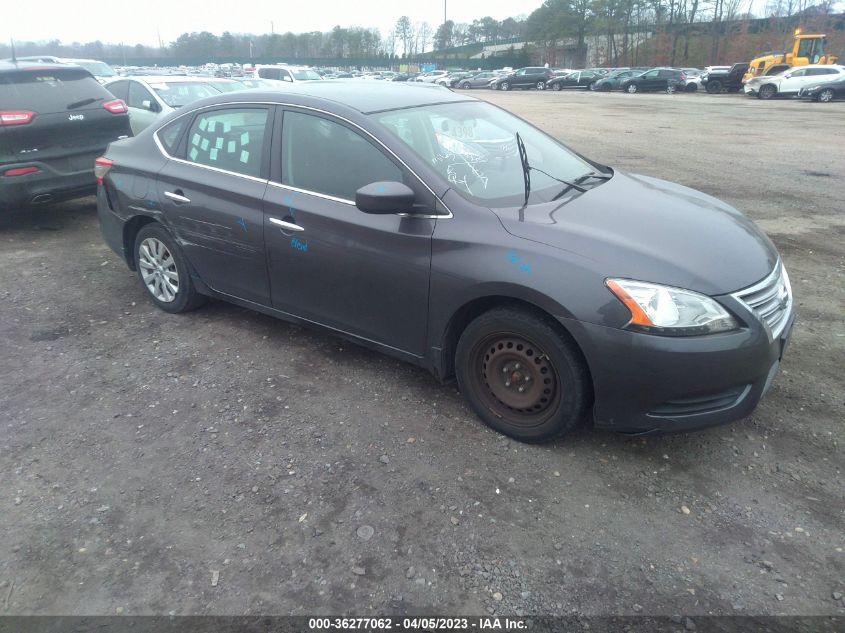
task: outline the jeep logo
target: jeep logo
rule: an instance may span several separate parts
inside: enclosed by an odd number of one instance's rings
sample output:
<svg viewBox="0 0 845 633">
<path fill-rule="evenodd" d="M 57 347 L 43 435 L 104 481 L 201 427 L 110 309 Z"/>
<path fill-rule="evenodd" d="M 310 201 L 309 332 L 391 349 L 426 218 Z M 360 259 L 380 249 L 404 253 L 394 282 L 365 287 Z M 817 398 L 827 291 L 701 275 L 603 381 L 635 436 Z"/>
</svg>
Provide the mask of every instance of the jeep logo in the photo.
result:
<svg viewBox="0 0 845 633">
<path fill-rule="evenodd" d="M 84 120 L 85 117 L 84 114 L 72 114 L 68 115 L 68 120 L 71 121 L 79 121 Z"/>
</svg>

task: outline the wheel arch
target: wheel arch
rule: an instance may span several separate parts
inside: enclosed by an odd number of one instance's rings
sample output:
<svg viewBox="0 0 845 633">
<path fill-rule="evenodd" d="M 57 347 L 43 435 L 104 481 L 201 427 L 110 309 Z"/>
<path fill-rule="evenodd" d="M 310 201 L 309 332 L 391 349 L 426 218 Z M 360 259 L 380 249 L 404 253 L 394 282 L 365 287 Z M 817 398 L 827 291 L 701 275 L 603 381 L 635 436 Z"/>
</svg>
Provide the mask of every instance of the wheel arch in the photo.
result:
<svg viewBox="0 0 845 633">
<path fill-rule="evenodd" d="M 486 294 L 468 300 L 454 310 L 439 337 L 439 358 L 435 358 L 436 374 L 441 381 L 447 381 L 455 375 L 455 352 L 461 335 L 469 324 L 480 315 L 493 309 L 503 307 L 518 307 L 534 313 L 549 320 L 560 335 L 568 339 L 580 355 L 586 369 L 591 391 L 593 387 L 592 374 L 589 363 L 581 347 L 573 336 L 553 313 L 557 312 L 559 317 L 563 311 L 556 308 L 558 304 L 551 299 L 542 295 L 531 297 L 520 297 L 503 294 Z"/>
<path fill-rule="evenodd" d="M 136 267 L 134 253 L 134 246 L 136 237 L 139 231 L 145 226 L 149 224 L 158 222 L 156 218 L 146 215 L 140 214 L 132 217 L 124 224 L 123 231 L 123 245 L 124 257 L 131 271 L 135 271 Z"/>
</svg>

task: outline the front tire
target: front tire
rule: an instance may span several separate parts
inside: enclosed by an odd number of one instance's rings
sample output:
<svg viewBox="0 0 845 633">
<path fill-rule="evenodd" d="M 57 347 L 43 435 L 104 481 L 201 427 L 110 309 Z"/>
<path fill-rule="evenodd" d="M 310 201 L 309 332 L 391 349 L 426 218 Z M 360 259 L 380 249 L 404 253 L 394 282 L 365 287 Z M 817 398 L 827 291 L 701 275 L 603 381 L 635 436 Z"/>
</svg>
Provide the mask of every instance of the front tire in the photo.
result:
<svg viewBox="0 0 845 633">
<path fill-rule="evenodd" d="M 768 84 L 760 87 L 757 95 L 759 99 L 767 100 L 771 99 L 775 96 L 777 91 L 774 85 Z"/>
<path fill-rule="evenodd" d="M 158 223 L 152 223 L 143 227 L 136 236 L 134 250 L 136 269 L 139 277 L 152 301 L 161 309 L 170 313 L 180 313 L 192 310 L 205 303 L 205 298 L 198 293 L 192 281 L 187 263 L 178 246 L 167 230 Z"/>
<path fill-rule="evenodd" d="M 536 89 L 540 91 L 541 91 L 545 90 L 546 86 L 546 82 L 542 81 L 538 81 L 536 85 Z"/>
<path fill-rule="evenodd" d="M 505 81 L 500 84 L 500 90 L 505 91 L 506 91 L 510 90 L 511 86 L 510 82 Z"/>
<path fill-rule="evenodd" d="M 561 87 L 560 83 L 552 83 L 550 86 L 552 90 L 557 91 L 561 91 Z"/>
<path fill-rule="evenodd" d="M 584 418 L 591 399 L 591 386 L 585 362 L 575 343 L 564 333 L 560 332 L 551 318 L 536 312 L 517 307 L 500 307 L 482 314 L 469 324 L 460 337 L 456 351 L 456 377 L 461 392 L 479 417 L 491 428 L 521 441 L 532 442 L 545 441 L 570 431 Z"/>
<path fill-rule="evenodd" d="M 721 82 L 717 80 L 708 80 L 706 87 L 706 91 L 710 94 L 718 94 L 722 92 L 723 87 Z"/>
<path fill-rule="evenodd" d="M 472 87 L 471 83 L 469 82 L 463 82 L 458 86 L 461 88 L 466 90 L 467 89 L 471 89 Z"/>
<path fill-rule="evenodd" d="M 638 88 L 637 84 L 630 84 L 625 87 L 625 91 L 630 94 L 634 94 L 638 92 Z"/>
<path fill-rule="evenodd" d="M 694 83 L 690 83 L 685 86 L 685 92 L 690 93 L 694 93 L 698 90 L 698 85 Z"/>
</svg>

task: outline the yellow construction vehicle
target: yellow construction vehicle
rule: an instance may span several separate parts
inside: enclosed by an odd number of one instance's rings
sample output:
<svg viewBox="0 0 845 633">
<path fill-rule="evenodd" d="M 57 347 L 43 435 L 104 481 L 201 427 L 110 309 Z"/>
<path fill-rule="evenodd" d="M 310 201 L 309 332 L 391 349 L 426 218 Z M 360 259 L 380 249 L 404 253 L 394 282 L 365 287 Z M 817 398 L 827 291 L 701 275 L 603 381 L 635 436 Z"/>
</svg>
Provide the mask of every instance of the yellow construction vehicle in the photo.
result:
<svg viewBox="0 0 845 633">
<path fill-rule="evenodd" d="M 800 28 L 795 30 L 792 50 L 788 52 L 767 52 L 755 58 L 750 62 L 748 71 L 743 75 L 743 84 L 755 76 L 775 75 L 791 67 L 813 64 L 833 64 L 838 60 L 835 56 L 825 53 L 826 34 L 801 34 Z"/>
</svg>

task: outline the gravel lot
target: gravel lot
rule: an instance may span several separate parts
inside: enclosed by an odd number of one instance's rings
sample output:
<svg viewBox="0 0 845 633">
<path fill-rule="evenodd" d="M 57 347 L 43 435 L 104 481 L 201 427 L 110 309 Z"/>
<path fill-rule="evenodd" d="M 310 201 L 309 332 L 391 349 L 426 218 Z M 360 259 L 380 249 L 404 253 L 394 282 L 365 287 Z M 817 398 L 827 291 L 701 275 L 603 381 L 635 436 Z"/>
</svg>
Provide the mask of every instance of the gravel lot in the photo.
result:
<svg viewBox="0 0 845 633">
<path fill-rule="evenodd" d="M 615 614 L 845 614 L 845 487 L 842 428 L 845 417 L 845 214 L 845 105 L 758 101 L 739 96 L 475 92 L 531 120 L 583 153 L 618 168 L 673 180 L 723 198 L 748 213 L 776 241 L 793 279 L 798 317 L 780 378 L 752 417 L 732 425 L 680 437 L 630 438 L 586 429 L 548 446 L 523 446 L 485 429 L 451 386 L 442 387 L 425 372 L 342 341 L 220 302 L 180 317 L 158 311 L 146 300 L 139 282 L 102 243 L 92 199 L 4 215 L 0 223 L 0 614 L 312 614 L 316 613 Z"/>
</svg>

